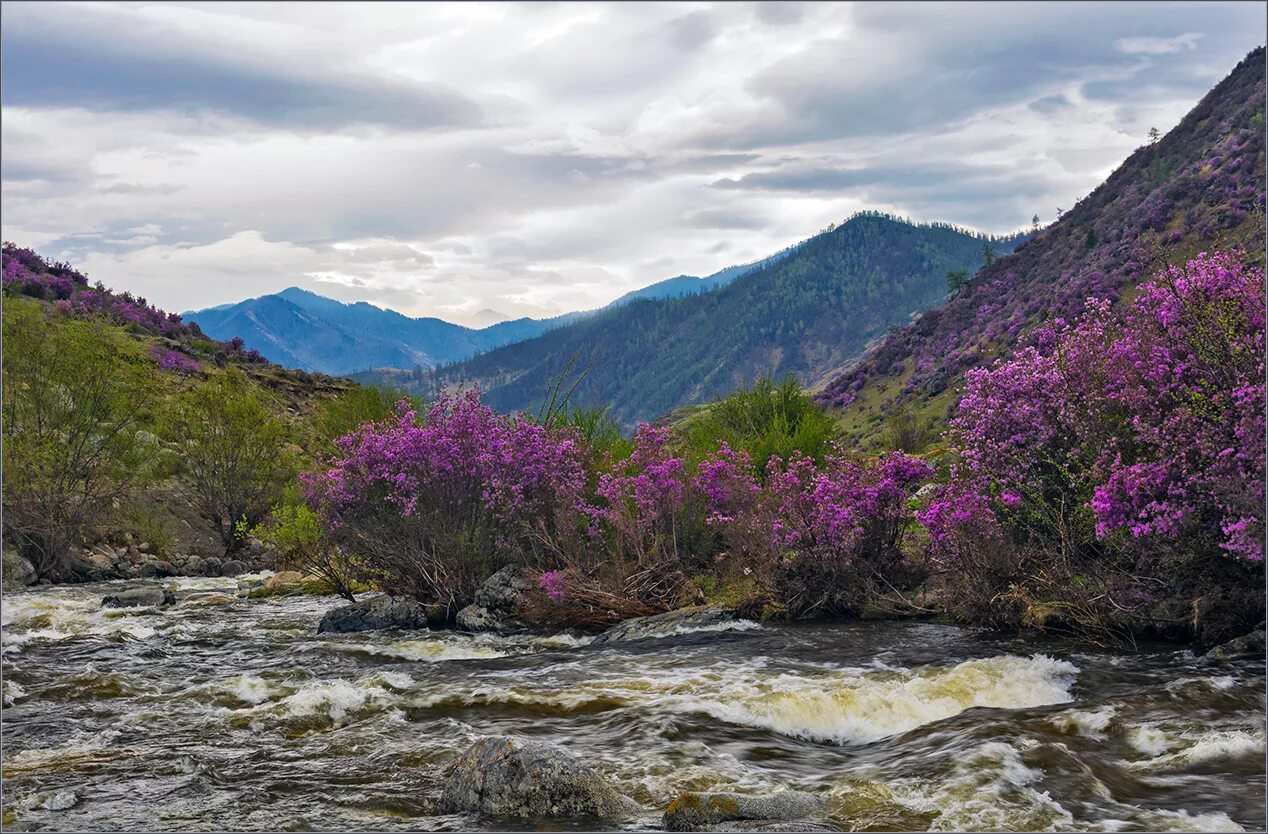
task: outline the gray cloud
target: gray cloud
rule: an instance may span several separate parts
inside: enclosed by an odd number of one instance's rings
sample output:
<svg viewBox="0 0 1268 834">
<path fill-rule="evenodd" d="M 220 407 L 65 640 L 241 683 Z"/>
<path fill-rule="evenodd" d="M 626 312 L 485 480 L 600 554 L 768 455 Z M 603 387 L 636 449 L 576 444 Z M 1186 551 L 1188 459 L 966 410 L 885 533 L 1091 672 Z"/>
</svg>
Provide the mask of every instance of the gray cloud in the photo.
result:
<svg viewBox="0 0 1268 834">
<path fill-rule="evenodd" d="M 77 7 L 71 15 L 65 6 L 35 4 L 7 7 L 1 39 L 5 103 L 10 106 L 76 106 L 99 112 L 142 110 L 221 111 L 268 125 L 320 130 L 355 124 L 383 124 L 415 129 L 474 124 L 480 119 L 480 108 L 460 94 L 437 85 L 414 84 L 345 67 L 272 64 L 229 50 L 207 50 L 187 30 L 118 10 Z"/>
<path fill-rule="evenodd" d="M 252 4 L 5 4 L 3 11 L 3 158 L 0 169 L 4 237 L 85 265 L 94 275 L 175 310 L 201 307 L 298 284 L 345 300 L 364 299 L 409 312 L 474 322 L 487 307 L 514 317 L 596 307 L 635 287 L 678 274 L 703 274 L 768 255 L 859 209 L 873 208 L 1004 233 L 1087 193 L 1156 126 L 1167 130 L 1264 35 L 1265 9 L 1251 3 L 1062 4 L 1058 3 L 376 4 Z"/>
</svg>

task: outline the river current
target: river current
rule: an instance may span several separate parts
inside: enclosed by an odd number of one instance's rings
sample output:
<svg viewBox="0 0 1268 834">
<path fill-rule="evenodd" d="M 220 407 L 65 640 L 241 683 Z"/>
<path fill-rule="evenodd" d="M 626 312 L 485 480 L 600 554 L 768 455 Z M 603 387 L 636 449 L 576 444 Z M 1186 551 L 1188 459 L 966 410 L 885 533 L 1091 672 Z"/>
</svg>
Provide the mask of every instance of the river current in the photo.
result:
<svg viewBox="0 0 1268 834">
<path fill-rule="evenodd" d="M 1263 661 L 1209 663 L 1173 646 L 1155 645 L 1124 652 L 928 623 L 740 624 L 658 640 L 590 646 L 585 639 L 477 637 L 441 632 L 316 635 L 316 623 L 337 598 L 295 597 L 154 609 L 100 610 L 101 596 L 143 581 L 32 589 L 3 595 L 3 814 L 7 830 L 432 830 L 587 827 L 586 821 L 525 823 L 434 814 L 447 765 L 481 735 L 508 734 L 557 742 L 600 771 L 645 810 L 623 828 L 655 829 L 665 806 L 684 789 L 764 792 L 794 787 L 826 796 L 831 820 L 845 830 L 975 830 L 1214 831 L 1263 830 L 1265 823 L 1265 673 Z M 235 590 L 236 579 L 163 579 L 180 590 Z"/>
</svg>

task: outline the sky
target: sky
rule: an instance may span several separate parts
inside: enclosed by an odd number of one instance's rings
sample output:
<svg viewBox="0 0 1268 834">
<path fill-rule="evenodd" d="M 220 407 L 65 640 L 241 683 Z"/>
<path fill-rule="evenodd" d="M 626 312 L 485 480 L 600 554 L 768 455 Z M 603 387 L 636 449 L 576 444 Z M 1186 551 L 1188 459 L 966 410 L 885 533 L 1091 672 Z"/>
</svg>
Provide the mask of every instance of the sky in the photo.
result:
<svg viewBox="0 0 1268 834">
<path fill-rule="evenodd" d="M 1053 217 L 1092 189 L 1156 127 L 1165 132 L 1265 36 L 1265 3 L 529 3 L 215 3 L 6 3 L 0 6 L 0 222 L 4 238 L 82 267 L 93 280 L 131 291 L 168 310 L 190 310 L 300 286 L 326 295 L 469 324 L 597 307 L 629 290 L 680 274 L 702 275 L 771 254 L 865 208 L 1003 234 Z"/>
</svg>

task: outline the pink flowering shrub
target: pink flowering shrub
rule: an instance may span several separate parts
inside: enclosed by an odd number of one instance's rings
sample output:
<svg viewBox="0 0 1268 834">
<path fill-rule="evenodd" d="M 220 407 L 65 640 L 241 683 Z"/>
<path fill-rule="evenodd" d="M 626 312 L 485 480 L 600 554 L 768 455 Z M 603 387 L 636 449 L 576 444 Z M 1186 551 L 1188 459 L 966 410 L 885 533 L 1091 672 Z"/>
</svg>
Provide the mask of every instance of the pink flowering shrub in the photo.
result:
<svg viewBox="0 0 1268 834">
<path fill-rule="evenodd" d="M 1243 582 L 1248 574 L 1237 566 L 1262 562 L 1264 483 L 1264 274 L 1238 254 L 1201 255 L 1146 282 L 1124 311 L 1113 311 L 1108 302 L 1089 298 L 1086 313 L 1073 326 L 1060 321 L 1033 334 L 1032 344 L 990 368 L 967 373 L 968 390 L 952 423 L 951 441 L 960 458 L 951 484 L 942 487 L 919 517 L 929 531 L 931 555 L 950 571 L 960 571 L 986 551 L 1013 548 L 1013 568 L 997 572 L 995 592 L 1027 581 L 1034 592 L 1037 575 L 1049 577 L 1050 593 L 1066 593 L 1081 582 L 1109 608 L 1132 609 L 1106 587 L 1125 585 L 1139 610 L 1159 595 L 1200 591 L 1203 584 Z M 1036 573 L 1026 560 L 1042 553 L 1043 569 Z"/>
<path fill-rule="evenodd" d="M 336 442 L 339 453 L 305 478 L 310 503 L 321 511 L 332 535 L 339 544 L 357 555 L 390 587 L 427 601 L 462 603 L 469 599 L 478 583 L 505 564 L 536 562 L 543 553 L 554 553 L 571 534 L 586 477 L 581 447 L 572 431 L 550 431 L 518 416 L 497 415 L 481 403 L 475 390 L 458 395 L 442 395 L 422 419 L 403 400 L 394 419 L 368 424 Z"/>
<path fill-rule="evenodd" d="M 823 613 L 858 614 L 878 585 L 901 581 L 906 569 L 901 548 L 914 520 L 908 504 L 915 490 L 933 474 L 929 464 L 897 452 L 869 462 L 850 459 L 838 450 L 828 454 L 822 466 L 798 452 L 786 459 L 772 458 L 761 484 L 746 466 L 748 457 L 723 445 L 717 454 L 701 463 L 695 481 L 706 497 L 707 522 L 723 534 L 732 556 L 741 559 L 792 617 Z"/>
<path fill-rule="evenodd" d="M 669 604 L 678 599 L 693 572 L 708 562 L 716 547 L 716 535 L 705 522 L 707 498 L 692 475 L 685 459 L 671 451 L 671 431 L 642 423 L 636 430 L 633 450 L 627 459 L 606 461 L 607 471 L 599 475 L 592 501 L 583 508 L 590 519 L 589 534 L 595 545 L 614 554 L 624 591 L 635 599 L 656 604 Z"/>
<path fill-rule="evenodd" d="M 166 349 L 154 344 L 149 351 L 150 357 L 156 362 L 160 370 L 184 374 L 197 373 L 201 368 L 200 363 L 178 351 Z"/>
</svg>

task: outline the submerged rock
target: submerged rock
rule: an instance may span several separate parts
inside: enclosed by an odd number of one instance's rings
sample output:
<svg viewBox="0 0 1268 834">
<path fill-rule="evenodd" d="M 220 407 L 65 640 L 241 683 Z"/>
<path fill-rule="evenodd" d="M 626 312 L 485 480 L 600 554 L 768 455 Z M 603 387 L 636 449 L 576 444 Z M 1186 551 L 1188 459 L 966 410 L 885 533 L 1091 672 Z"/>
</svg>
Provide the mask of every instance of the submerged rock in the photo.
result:
<svg viewBox="0 0 1268 834">
<path fill-rule="evenodd" d="M 173 604 L 176 600 L 173 592 L 167 589 L 153 586 L 134 588 L 119 593 L 105 596 L 102 600 L 101 607 L 116 608 L 156 606 L 165 606 Z"/>
<path fill-rule="evenodd" d="M 328 610 L 318 625 L 318 633 L 340 633 L 387 629 L 415 630 L 428 628 L 426 607 L 414 600 L 384 595 Z"/>
<path fill-rule="evenodd" d="M 827 823 L 799 822 L 791 827 L 785 824 L 823 813 L 826 803 L 821 796 L 798 791 L 784 791 L 766 795 L 751 795 L 731 793 L 706 793 L 690 792 L 682 794 L 668 805 L 662 821 L 667 831 L 780 831 L 811 830 L 805 825 L 816 825 L 815 830 L 833 830 Z"/>
<path fill-rule="evenodd" d="M 686 631 L 710 627 L 733 621 L 738 618 L 734 609 L 717 604 L 682 608 L 661 614 L 627 620 L 616 625 L 596 637 L 594 642 L 599 643 L 657 638 L 671 636 Z"/>
<path fill-rule="evenodd" d="M 232 595 L 220 592 L 202 592 L 188 595 L 181 600 L 181 604 L 187 606 L 212 606 L 225 604 L 234 602 L 237 598 Z"/>
<path fill-rule="evenodd" d="M 510 632 L 524 630 L 527 626 L 520 614 L 528 594 L 534 586 L 531 574 L 523 568 L 516 566 L 506 566 L 488 578 L 476 592 L 473 603 L 458 612 L 456 618 L 458 628 L 469 631 L 489 631 Z"/>
<path fill-rule="evenodd" d="M 1224 660 L 1242 657 L 1256 656 L 1263 657 L 1265 653 L 1265 632 L 1262 628 L 1214 647 L 1206 653 L 1205 657 L 1212 660 Z"/>
<path fill-rule="evenodd" d="M 441 813 L 477 812 L 488 816 L 533 818 L 556 817 L 628 817 L 639 811 L 636 803 L 618 793 L 604 778 L 559 746 L 544 742 L 489 736 L 477 742 L 459 758 L 448 775 L 439 803 Z"/>
</svg>

